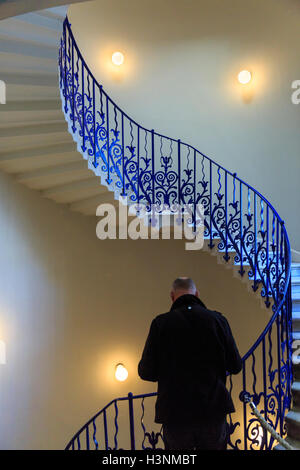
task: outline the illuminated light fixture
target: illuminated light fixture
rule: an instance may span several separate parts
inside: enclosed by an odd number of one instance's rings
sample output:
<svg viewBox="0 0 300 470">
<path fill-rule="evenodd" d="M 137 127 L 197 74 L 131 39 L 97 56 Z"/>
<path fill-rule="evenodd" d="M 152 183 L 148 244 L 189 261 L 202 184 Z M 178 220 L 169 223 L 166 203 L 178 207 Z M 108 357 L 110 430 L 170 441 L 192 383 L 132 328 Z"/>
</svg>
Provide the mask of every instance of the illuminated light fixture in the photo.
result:
<svg viewBox="0 0 300 470">
<path fill-rule="evenodd" d="M 252 77 L 251 72 L 250 72 L 246 70 L 243 70 L 239 72 L 238 76 L 238 80 L 240 83 L 244 85 L 249 83 L 251 81 Z"/>
<path fill-rule="evenodd" d="M 6 346 L 4 341 L 0 340 L 0 365 L 5 365 L 6 363 Z"/>
<path fill-rule="evenodd" d="M 120 363 L 116 365 L 115 372 L 115 378 L 119 381 L 124 381 L 126 380 L 128 376 L 128 372 L 124 365 Z"/>
<path fill-rule="evenodd" d="M 114 52 L 112 55 L 112 60 L 113 64 L 119 66 L 123 64 L 124 60 L 124 55 L 120 52 Z"/>
</svg>

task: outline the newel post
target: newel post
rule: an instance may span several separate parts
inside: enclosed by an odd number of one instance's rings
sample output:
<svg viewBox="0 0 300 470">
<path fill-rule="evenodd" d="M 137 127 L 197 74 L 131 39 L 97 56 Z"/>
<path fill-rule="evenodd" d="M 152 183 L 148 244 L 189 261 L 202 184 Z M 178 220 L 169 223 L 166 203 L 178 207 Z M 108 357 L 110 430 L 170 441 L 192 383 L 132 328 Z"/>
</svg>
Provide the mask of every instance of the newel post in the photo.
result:
<svg viewBox="0 0 300 470">
<path fill-rule="evenodd" d="M 134 419 L 133 400 L 133 395 L 130 391 L 130 393 L 128 393 L 129 414 L 130 433 L 131 450 L 135 450 L 135 440 L 134 423 Z"/>
</svg>

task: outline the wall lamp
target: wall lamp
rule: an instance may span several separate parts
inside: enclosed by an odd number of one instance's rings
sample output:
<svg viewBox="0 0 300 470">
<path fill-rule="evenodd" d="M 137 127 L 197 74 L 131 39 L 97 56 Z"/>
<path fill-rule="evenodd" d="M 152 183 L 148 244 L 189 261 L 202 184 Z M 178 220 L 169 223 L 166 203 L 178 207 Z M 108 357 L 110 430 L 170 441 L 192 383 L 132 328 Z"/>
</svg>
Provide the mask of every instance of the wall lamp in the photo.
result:
<svg viewBox="0 0 300 470">
<path fill-rule="evenodd" d="M 246 70 L 241 70 L 238 75 L 238 79 L 239 83 L 243 84 L 244 85 L 248 84 L 251 80 L 252 79 L 252 75 L 250 71 Z"/>
<path fill-rule="evenodd" d="M 119 381 L 125 381 L 128 377 L 128 372 L 126 368 L 123 364 L 120 363 L 116 365 L 115 372 L 115 378 Z"/>
<path fill-rule="evenodd" d="M 112 63 L 115 65 L 119 66 L 123 64 L 124 60 L 124 56 L 121 52 L 117 51 L 112 54 Z"/>
</svg>

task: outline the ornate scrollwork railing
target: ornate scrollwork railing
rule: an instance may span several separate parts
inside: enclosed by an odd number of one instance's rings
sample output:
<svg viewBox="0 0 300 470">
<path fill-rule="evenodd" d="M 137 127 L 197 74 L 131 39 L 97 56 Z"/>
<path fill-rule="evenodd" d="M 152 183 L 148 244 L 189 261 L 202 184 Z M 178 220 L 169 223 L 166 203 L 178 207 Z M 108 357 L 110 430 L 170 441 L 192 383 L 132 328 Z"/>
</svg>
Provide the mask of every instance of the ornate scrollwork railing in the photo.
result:
<svg viewBox="0 0 300 470">
<path fill-rule="evenodd" d="M 239 275 L 247 275 L 254 291 L 259 290 L 267 308 L 272 308 L 272 316 L 267 326 L 243 359 L 242 379 L 230 377 L 230 390 L 233 395 L 247 389 L 252 391 L 252 399 L 265 419 L 284 436 L 284 417 L 290 406 L 292 374 L 291 359 L 291 298 L 290 277 L 291 259 L 289 242 L 284 222 L 266 198 L 245 182 L 190 145 L 148 129 L 134 121 L 109 97 L 103 88 L 96 80 L 79 51 L 67 17 L 64 22 L 59 55 L 59 82 L 64 113 L 71 133 L 77 145 L 78 150 L 88 162 L 88 166 L 116 196 L 126 196 L 129 204 L 141 203 L 148 207 L 168 207 L 183 205 L 195 207 L 200 203 L 204 209 L 204 235 L 211 249 L 215 248 L 223 253 L 224 262 L 232 262 L 239 267 Z M 234 449 L 245 448 L 271 449 L 274 442 L 260 428 L 256 418 L 248 415 L 245 406 L 238 420 L 235 424 L 229 416 L 230 441 L 229 446 Z M 69 448 L 74 448 L 76 442 L 92 423 L 95 433 L 96 417 L 105 416 L 105 409 L 93 418 L 69 444 Z M 196 224 L 195 210 L 193 216 Z"/>
<path fill-rule="evenodd" d="M 132 450 L 140 449 L 145 450 L 164 449 L 163 437 L 161 426 L 154 432 L 152 426 L 149 430 L 149 424 L 145 418 L 145 400 L 155 398 L 157 394 L 153 393 L 138 395 L 134 395 L 130 392 L 128 396 L 119 398 L 113 400 L 87 422 L 74 436 L 67 445 L 66 450 L 79 450 L 83 449 L 92 450 L 96 450 L 100 449 L 107 450 L 121 450 L 129 447 Z M 127 442 L 119 436 L 119 426 L 118 419 L 120 416 L 124 419 L 125 414 L 127 418 L 127 412 L 129 420 L 129 441 Z M 125 443 L 126 447 L 122 447 Z M 109 421 L 108 416 L 111 418 Z"/>
<path fill-rule="evenodd" d="M 251 407 L 253 415 L 255 415 L 261 424 L 264 429 L 265 430 L 269 432 L 272 436 L 284 449 L 289 450 L 297 450 L 293 446 L 279 435 L 274 429 L 265 419 L 257 409 L 255 405 L 251 400 L 251 399 L 250 395 L 246 392 L 241 392 L 240 397 L 239 397 L 241 401 L 247 404 Z"/>
</svg>

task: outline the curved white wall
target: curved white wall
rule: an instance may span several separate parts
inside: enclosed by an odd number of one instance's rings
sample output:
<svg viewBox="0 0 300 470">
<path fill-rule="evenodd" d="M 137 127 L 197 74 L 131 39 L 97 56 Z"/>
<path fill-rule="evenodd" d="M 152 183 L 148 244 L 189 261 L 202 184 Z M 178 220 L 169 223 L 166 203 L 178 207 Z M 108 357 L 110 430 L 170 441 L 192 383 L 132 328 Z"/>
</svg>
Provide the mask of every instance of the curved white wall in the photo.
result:
<svg viewBox="0 0 300 470">
<path fill-rule="evenodd" d="M 228 169 L 235 172 L 269 199 L 286 223 L 292 247 L 300 251 L 299 187 L 300 167 L 300 106 L 291 103 L 291 82 L 300 78 L 299 65 L 300 49 L 299 36 L 300 4 L 293 0 L 209 0 L 162 0 L 145 1 L 135 0 L 99 0 L 83 4 L 72 5 L 69 9 L 69 16 L 75 37 L 86 61 L 100 82 L 123 109 L 138 121 L 148 127 L 192 144 Z M 253 84 L 245 91 L 236 81 L 237 73 L 245 67 L 253 72 Z M 117 50 L 124 52 L 126 60 L 122 68 L 111 67 L 111 53 Z"/>
</svg>

